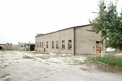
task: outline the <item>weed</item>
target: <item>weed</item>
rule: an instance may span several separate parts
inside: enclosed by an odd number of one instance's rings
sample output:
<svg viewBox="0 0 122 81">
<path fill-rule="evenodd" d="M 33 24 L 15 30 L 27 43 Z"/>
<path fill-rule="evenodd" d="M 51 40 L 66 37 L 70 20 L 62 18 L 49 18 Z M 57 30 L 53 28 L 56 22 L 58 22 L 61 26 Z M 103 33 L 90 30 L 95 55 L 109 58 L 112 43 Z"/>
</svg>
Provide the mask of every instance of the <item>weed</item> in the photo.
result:
<svg viewBox="0 0 122 81">
<path fill-rule="evenodd" d="M 23 56 L 24 59 L 34 59 L 34 57 L 28 56 Z"/>
<path fill-rule="evenodd" d="M 3 81 L 10 81 L 10 79 L 8 78 Z"/>
<path fill-rule="evenodd" d="M 122 57 L 109 56 L 107 56 L 102 58 L 98 57 L 97 59 L 98 61 L 112 65 L 118 66 L 122 67 Z"/>
<path fill-rule="evenodd" d="M 5 78 L 5 77 L 10 75 L 11 74 L 6 74 L 2 76 L 0 76 L 0 78 Z"/>
<path fill-rule="evenodd" d="M 37 56 L 38 58 L 45 59 L 49 59 L 49 56 Z"/>
</svg>

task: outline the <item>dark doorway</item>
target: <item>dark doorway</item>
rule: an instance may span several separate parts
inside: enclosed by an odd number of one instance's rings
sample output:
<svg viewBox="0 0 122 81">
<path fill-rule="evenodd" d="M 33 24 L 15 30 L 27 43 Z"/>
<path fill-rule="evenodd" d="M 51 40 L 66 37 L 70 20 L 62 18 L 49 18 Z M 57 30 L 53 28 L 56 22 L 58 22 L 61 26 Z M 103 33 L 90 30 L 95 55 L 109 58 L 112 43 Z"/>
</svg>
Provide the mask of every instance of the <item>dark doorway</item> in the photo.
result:
<svg viewBox="0 0 122 81">
<path fill-rule="evenodd" d="M 34 51 L 35 47 L 35 45 L 30 45 L 30 51 Z"/>
<path fill-rule="evenodd" d="M 100 41 L 96 41 L 96 53 L 99 54 L 101 53 L 101 48 Z"/>
<path fill-rule="evenodd" d="M 0 50 L 2 50 L 2 47 L 0 45 Z"/>
</svg>

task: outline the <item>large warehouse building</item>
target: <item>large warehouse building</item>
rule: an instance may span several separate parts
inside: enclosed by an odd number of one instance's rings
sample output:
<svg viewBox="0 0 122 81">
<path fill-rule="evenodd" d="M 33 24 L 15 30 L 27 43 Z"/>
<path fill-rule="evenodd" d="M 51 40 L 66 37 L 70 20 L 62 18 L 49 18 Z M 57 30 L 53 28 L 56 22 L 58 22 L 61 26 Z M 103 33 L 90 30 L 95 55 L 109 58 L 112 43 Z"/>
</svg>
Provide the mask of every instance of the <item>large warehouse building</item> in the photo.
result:
<svg viewBox="0 0 122 81">
<path fill-rule="evenodd" d="M 73 55 L 78 54 L 100 54 L 104 47 L 100 42 L 101 36 L 100 32 L 99 34 L 97 34 L 91 30 L 93 28 L 89 25 L 83 25 L 81 26 L 77 26 L 64 29 L 49 33 L 45 34 L 37 34 L 37 36 L 35 36 L 35 51 L 37 51 L 43 53 L 49 53 L 66 54 L 75 54 Z"/>
</svg>

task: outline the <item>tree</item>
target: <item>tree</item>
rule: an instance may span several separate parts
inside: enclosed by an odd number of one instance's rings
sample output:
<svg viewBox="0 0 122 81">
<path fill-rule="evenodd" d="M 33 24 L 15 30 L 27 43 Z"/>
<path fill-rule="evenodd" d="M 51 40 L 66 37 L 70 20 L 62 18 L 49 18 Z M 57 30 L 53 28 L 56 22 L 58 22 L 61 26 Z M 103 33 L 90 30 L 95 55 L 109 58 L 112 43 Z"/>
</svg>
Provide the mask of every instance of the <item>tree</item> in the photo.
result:
<svg viewBox="0 0 122 81">
<path fill-rule="evenodd" d="M 116 8 L 117 8 L 116 4 L 115 4 L 112 2 L 111 1 L 107 7 L 104 1 L 105 0 L 101 0 L 99 4 L 99 10 L 98 15 L 94 20 L 90 21 L 90 23 L 92 26 L 94 31 L 97 33 L 101 32 L 102 36 L 101 43 L 102 41 L 102 44 L 105 39 L 105 44 L 107 47 L 111 47 L 122 50 L 122 14 L 120 14 L 118 13 Z"/>
</svg>

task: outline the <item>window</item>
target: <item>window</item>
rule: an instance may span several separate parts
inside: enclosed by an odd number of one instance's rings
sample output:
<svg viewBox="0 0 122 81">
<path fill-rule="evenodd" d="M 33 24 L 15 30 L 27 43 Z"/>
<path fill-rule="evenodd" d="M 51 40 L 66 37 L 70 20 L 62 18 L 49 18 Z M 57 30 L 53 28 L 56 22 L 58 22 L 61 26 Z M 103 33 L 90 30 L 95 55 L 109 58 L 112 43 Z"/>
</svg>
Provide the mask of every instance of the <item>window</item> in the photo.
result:
<svg viewBox="0 0 122 81">
<path fill-rule="evenodd" d="M 56 49 L 58 49 L 59 48 L 58 41 L 56 41 Z"/>
<path fill-rule="evenodd" d="M 46 48 L 48 48 L 48 40 L 46 43 Z"/>
<path fill-rule="evenodd" d="M 52 41 L 52 49 L 54 49 L 54 41 Z"/>
<path fill-rule="evenodd" d="M 40 43 L 40 49 L 41 47 L 41 41 Z"/>
<path fill-rule="evenodd" d="M 43 47 L 43 41 L 42 43 L 42 49 Z"/>
<path fill-rule="evenodd" d="M 65 49 L 65 40 L 62 40 L 62 49 Z"/>
<path fill-rule="evenodd" d="M 68 40 L 68 48 L 69 50 L 72 49 L 72 40 Z"/>
</svg>

